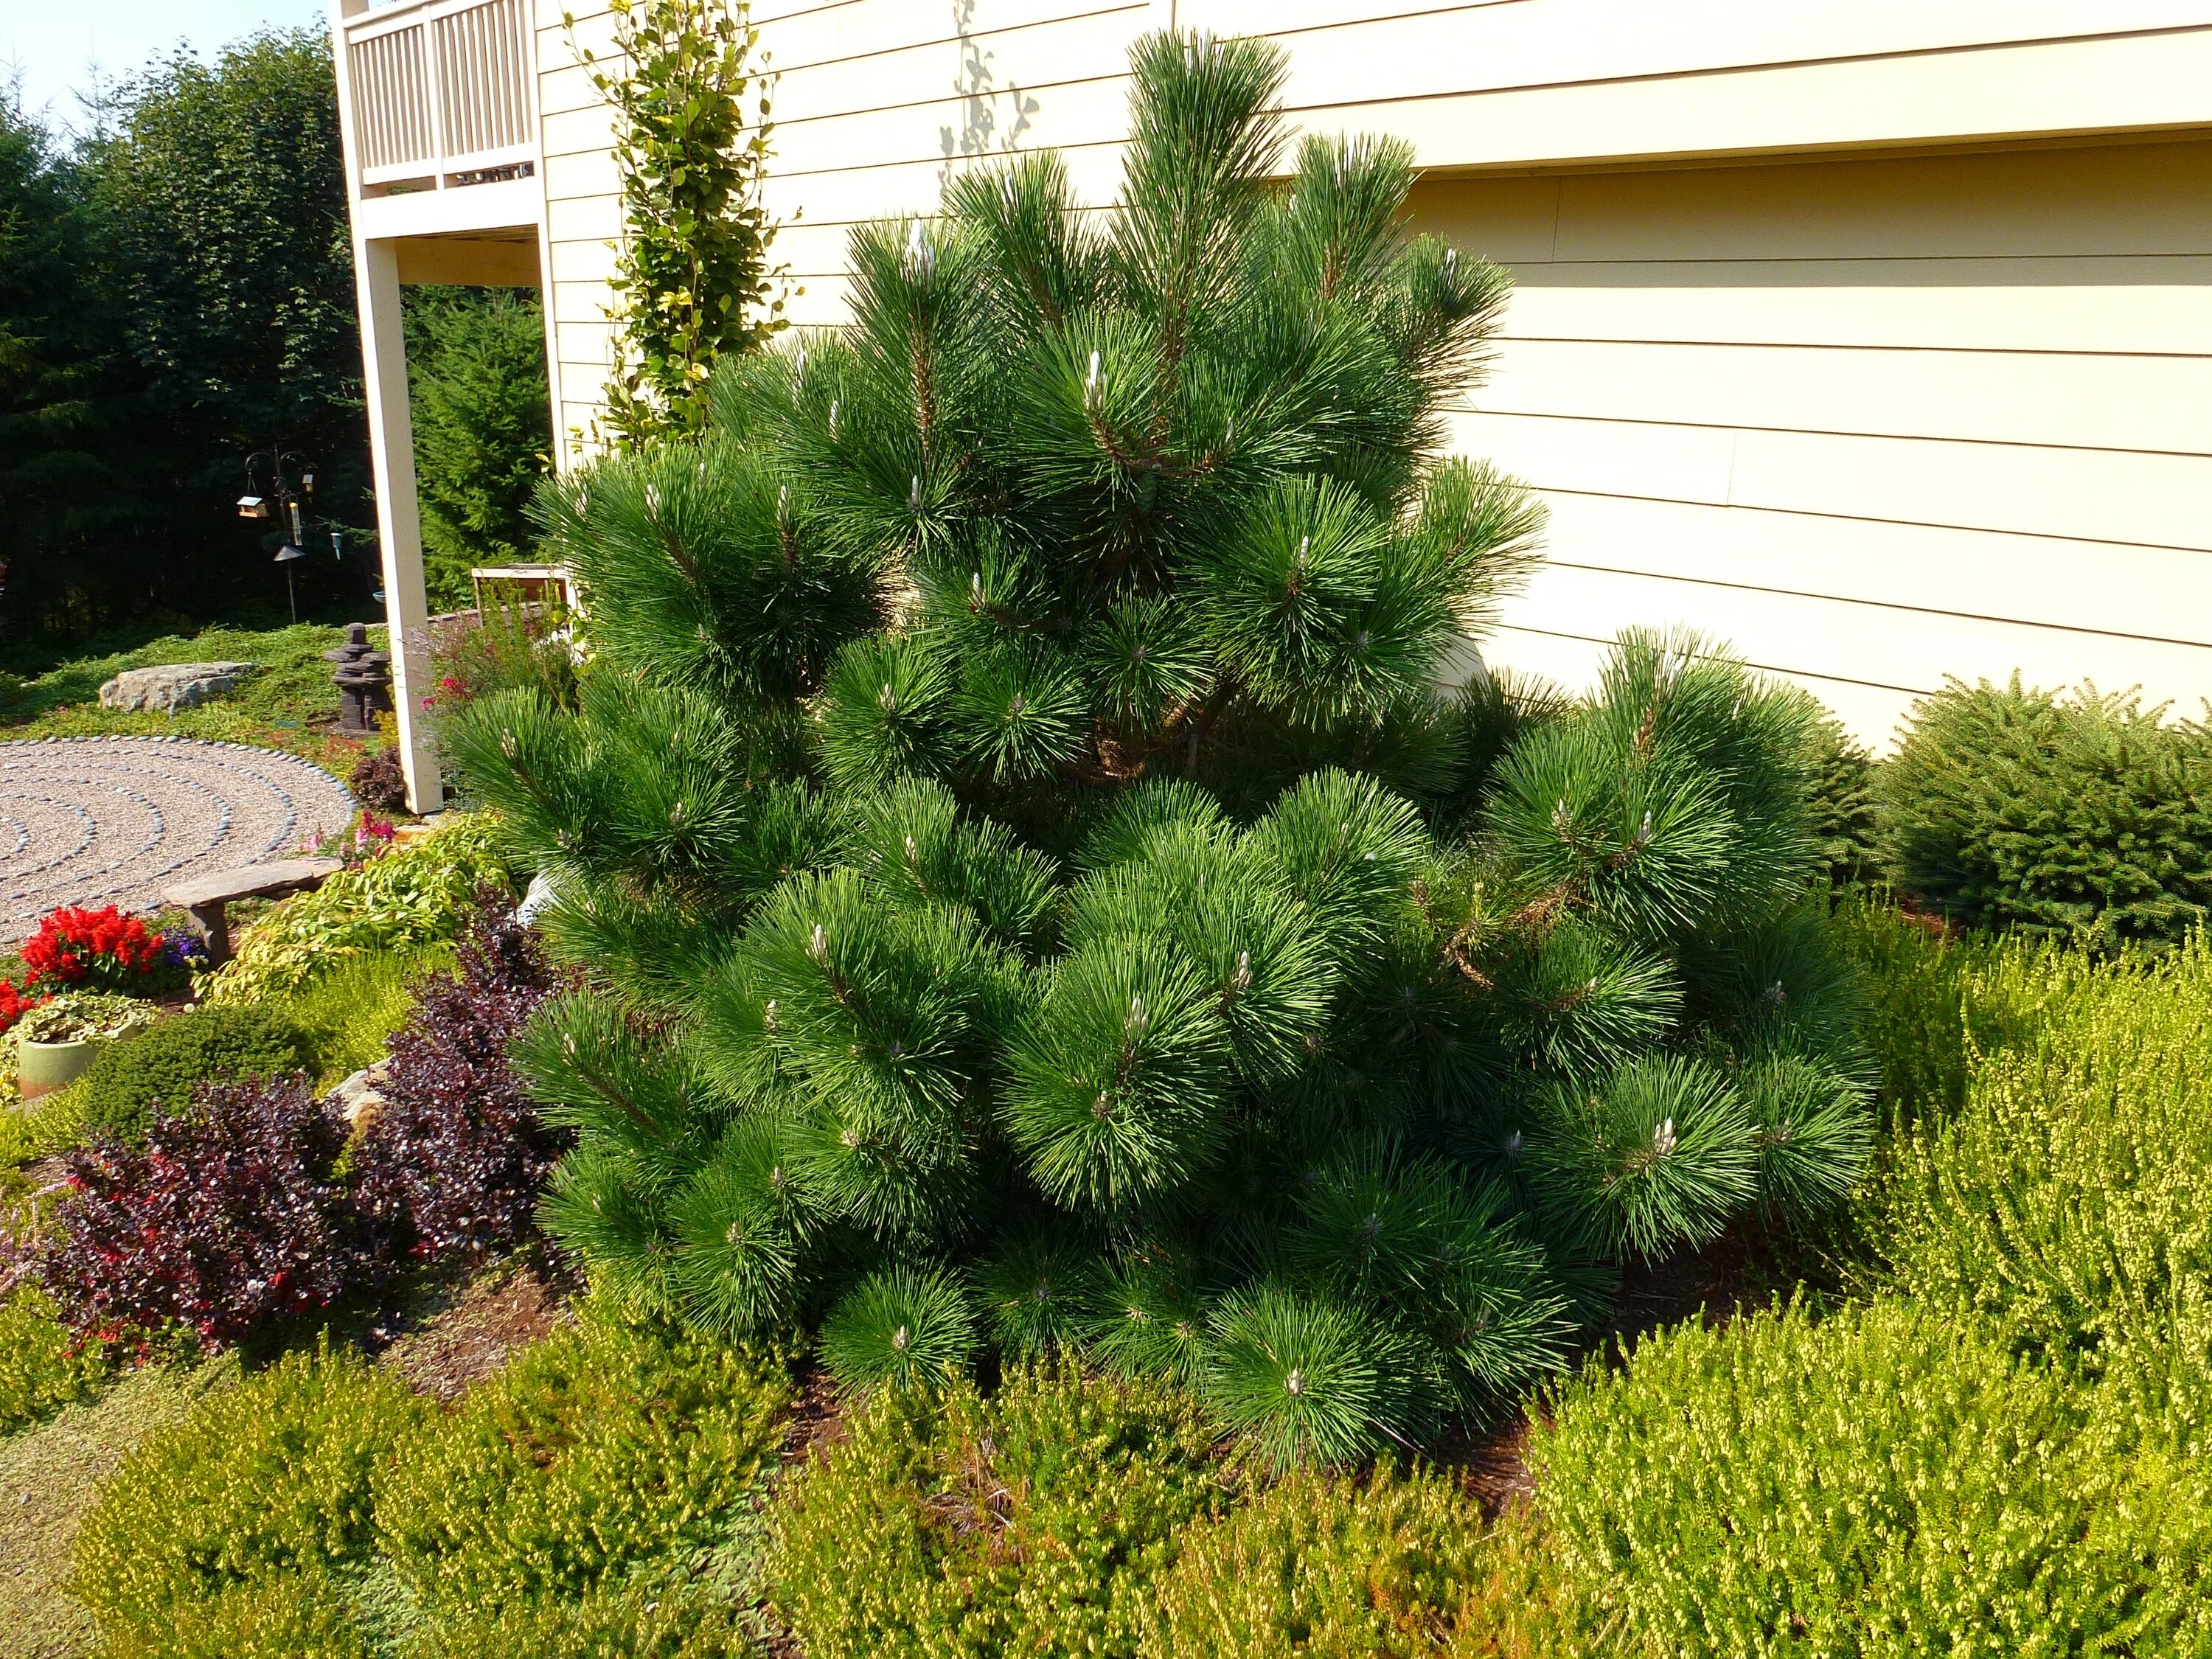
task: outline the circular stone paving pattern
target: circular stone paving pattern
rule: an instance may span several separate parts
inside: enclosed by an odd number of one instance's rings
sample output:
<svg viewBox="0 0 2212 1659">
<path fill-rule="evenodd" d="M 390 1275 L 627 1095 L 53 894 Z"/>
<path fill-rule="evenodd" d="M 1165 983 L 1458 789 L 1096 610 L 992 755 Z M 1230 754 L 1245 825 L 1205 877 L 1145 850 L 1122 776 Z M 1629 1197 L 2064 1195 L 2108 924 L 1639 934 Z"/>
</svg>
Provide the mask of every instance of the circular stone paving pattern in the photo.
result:
<svg viewBox="0 0 2212 1659">
<path fill-rule="evenodd" d="M 298 854 L 305 844 L 345 829 L 356 808 L 349 794 L 336 780 L 311 763 L 279 751 L 233 744 L 166 738 L 94 738 L 0 744 L 0 943 L 11 944 L 32 933 L 40 915 L 61 905 L 114 905 L 141 911 L 159 908 L 161 890 L 184 879 Z"/>
</svg>

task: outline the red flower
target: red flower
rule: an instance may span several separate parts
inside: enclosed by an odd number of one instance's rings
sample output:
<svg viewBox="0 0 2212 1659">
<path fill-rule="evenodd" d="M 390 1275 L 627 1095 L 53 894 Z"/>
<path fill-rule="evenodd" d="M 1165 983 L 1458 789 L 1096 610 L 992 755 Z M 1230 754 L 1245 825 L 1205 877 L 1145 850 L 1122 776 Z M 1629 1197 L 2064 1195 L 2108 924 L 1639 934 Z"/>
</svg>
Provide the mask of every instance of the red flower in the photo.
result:
<svg viewBox="0 0 2212 1659">
<path fill-rule="evenodd" d="M 172 969 L 163 955 L 169 938 L 149 929 L 143 921 L 111 906 L 98 909 L 64 906 L 43 917 L 38 933 L 23 945 L 21 954 L 29 970 L 25 987 L 49 980 L 66 984 L 89 983 L 100 988 L 126 991 L 144 988 L 145 982 Z"/>
<path fill-rule="evenodd" d="M 4 1034 L 29 1010 L 49 1000 L 45 994 L 27 995 L 28 983 L 21 990 L 9 980 L 0 979 L 0 1034 Z"/>
</svg>

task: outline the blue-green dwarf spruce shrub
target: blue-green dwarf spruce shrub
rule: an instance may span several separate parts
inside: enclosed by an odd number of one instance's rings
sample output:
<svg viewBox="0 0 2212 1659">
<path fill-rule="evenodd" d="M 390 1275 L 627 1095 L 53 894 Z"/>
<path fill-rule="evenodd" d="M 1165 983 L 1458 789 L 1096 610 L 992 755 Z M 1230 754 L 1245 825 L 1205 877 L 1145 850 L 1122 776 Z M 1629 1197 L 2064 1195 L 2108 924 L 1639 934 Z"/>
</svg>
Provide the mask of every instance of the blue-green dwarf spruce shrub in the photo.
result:
<svg viewBox="0 0 2212 1659">
<path fill-rule="evenodd" d="M 848 1415 L 846 1437 L 826 1445 L 780 1495 L 767 1572 L 769 1603 L 812 1659 L 934 1659 L 1042 1651 L 1133 1656 L 1151 1620 L 1150 1586 L 1172 1558 L 1176 1531 L 1224 1501 L 1209 1433 L 1187 1397 L 1154 1383 L 1119 1384 L 1052 1365 L 1015 1370 L 988 1401 L 964 1382 L 939 1394 L 887 1388 Z"/>
<path fill-rule="evenodd" d="M 1826 866 L 1832 895 L 1838 896 L 1876 886 L 1884 880 L 1880 835 L 1880 796 L 1876 781 L 1879 766 L 1871 750 L 1854 738 L 1838 720 L 1830 717 L 1819 722 L 1810 737 L 1813 779 L 1808 801 L 1814 834 L 1820 843 L 1821 859 Z"/>
<path fill-rule="evenodd" d="M 134 1143 L 142 1140 L 155 1119 L 184 1114 L 202 1084 L 251 1077 L 276 1077 L 299 1070 L 311 1060 L 297 1028 L 281 1008 L 270 1003 L 239 1006 L 212 1006 L 155 1022 L 144 1031 L 100 1048 L 82 1083 L 82 1116 L 86 1125 Z"/>
<path fill-rule="evenodd" d="M 1285 140 L 1276 46 L 1163 34 L 1134 49 L 1131 148 L 1116 215 L 1081 215 L 1052 155 L 957 181 L 939 217 L 856 232 L 854 326 L 725 366 L 710 434 L 605 461 L 543 497 L 550 543 L 590 590 L 595 654 L 573 712 L 521 692 L 471 703 L 445 739 L 526 865 L 552 881 L 547 936 L 586 984 L 540 1010 L 514 1051 L 550 1125 L 577 1137 L 550 1182 L 543 1224 L 617 1296 L 726 1334 L 817 1326 L 832 1372 L 858 1389 L 1075 1349 L 1124 1376 L 1183 1379 L 1277 1462 L 1334 1461 L 1421 1436 L 1553 1369 L 1619 1262 L 1699 1245 L 1733 1224 L 1794 1225 L 1850 1187 L 1864 1158 L 1868 1092 L 1807 807 L 1818 710 L 1690 637 L 1630 635 L 1579 705 L 1509 684 L 1448 694 L 1441 678 L 1527 568 L 1538 514 L 1520 486 L 1443 452 L 1443 410 L 1474 378 L 1506 289 L 1494 266 L 1400 229 L 1412 158 L 1395 140 Z"/>
<path fill-rule="evenodd" d="M 1881 839 L 1893 880 L 1940 913 L 1974 925 L 2076 940 L 2102 951 L 2133 943 L 2169 947 L 2212 915 L 2212 726 L 2165 721 L 2166 709 L 2087 687 L 2072 695 L 2024 688 L 2017 674 L 2004 686 L 1954 682 L 1916 706 L 1903 744 L 1879 772 Z"/>
</svg>

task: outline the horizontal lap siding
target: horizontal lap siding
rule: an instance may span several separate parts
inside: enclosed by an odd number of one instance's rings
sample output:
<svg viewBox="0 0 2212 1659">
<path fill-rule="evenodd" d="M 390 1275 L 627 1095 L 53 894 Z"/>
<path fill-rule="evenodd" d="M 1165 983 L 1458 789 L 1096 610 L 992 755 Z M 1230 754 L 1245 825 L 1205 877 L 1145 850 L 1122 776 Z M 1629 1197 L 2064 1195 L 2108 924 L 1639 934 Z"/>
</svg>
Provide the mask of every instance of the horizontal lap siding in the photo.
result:
<svg viewBox="0 0 2212 1659">
<path fill-rule="evenodd" d="M 1771 0 L 1176 0 L 1182 26 L 1273 33 L 1292 54 L 1289 101 L 1298 126 L 1400 132 L 1431 170 L 1415 196 L 1415 223 L 1501 260 L 1518 279 L 1490 380 L 1450 414 L 1453 445 L 1528 477 L 1551 502 L 1550 562 L 1510 612 L 1492 657 L 1578 683 L 1620 626 L 1681 622 L 1729 639 L 1753 661 L 1802 680 L 1873 740 L 1947 672 L 2135 684 L 2189 706 L 2212 684 L 2212 143 L 2060 142 L 1917 159 L 1777 159 L 1591 168 L 1613 145 L 1642 157 L 1943 142 L 2088 125 L 2212 125 L 2197 61 L 2212 45 L 2212 0 L 1864 0 L 1850 7 L 1776 6 Z M 846 241 L 855 223 L 933 210 L 950 176 L 1008 150 L 1061 147 L 1085 200 L 1109 201 L 1121 168 L 1128 42 L 1169 19 L 1165 0 L 763 0 L 753 12 L 781 79 L 770 196 L 796 323 L 834 325 L 846 316 Z M 556 0 L 540 0 L 552 290 L 569 426 L 589 416 L 606 374 L 608 243 L 621 228 L 603 110 L 570 54 Z M 602 45 L 609 20 L 595 11 L 577 33 Z"/>
<path fill-rule="evenodd" d="M 782 225 L 774 250 L 791 283 L 786 313 L 799 326 L 834 326 L 846 319 L 848 242 L 854 227 L 888 216 L 933 214 L 945 184 L 961 170 L 1018 152 L 1059 148 L 1080 198 L 1109 200 L 1118 181 L 1126 116 L 1127 46 L 1163 7 L 1077 0 L 849 0 L 777 13 L 757 6 L 763 45 L 778 65 L 775 154 L 766 199 Z"/>
<path fill-rule="evenodd" d="M 574 459 L 591 435 L 601 410 L 611 358 L 611 332 L 605 322 L 611 256 L 607 244 L 620 230 L 609 115 L 577 53 L 580 47 L 604 53 L 611 48 L 613 21 L 600 3 L 538 0 L 537 9 L 539 109 L 550 266 L 545 299 L 553 317 L 556 381 L 556 432 L 565 459 Z M 563 23 L 564 9 L 577 14 L 574 33 Z"/>
<path fill-rule="evenodd" d="M 1294 116 L 1325 131 L 1354 121 L 1409 138 L 1424 166 L 1568 165 L 1655 157 L 2008 140 L 2020 134 L 2110 131 L 2204 125 L 2212 73 L 2212 16 L 2200 0 L 1856 0 L 1845 6 L 1767 0 L 1503 0 L 1461 4 L 1322 0 L 1177 0 L 1178 21 L 1224 33 L 1264 31 L 1280 38 L 1294 56 L 1286 101 Z"/>
<path fill-rule="evenodd" d="M 835 280 L 844 267 L 844 242 L 854 225 L 887 216 L 934 213 L 945 184 L 960 170 L 1015 152 L 1057 148 L 1066 155 L 1079 191 L 1095 198 L 1111 192 L 1126 124 L 1127 45 L 1151 20 L 1151 4 L 1053 0 L 850 0 L 797 11 L 762 23 L 762 43 L 779 64 L 775 161 L 767 191 L 769 207 L 786 224 L 776 247 L 795 281 Z M 842 312 L 836 305 L 799 307 L 803 320 L 835 322 Z"/>
<path fill-rule="evenodd" d="M 1774 0 L 1178 0 L 1178 21 L 1220 33 L 1269 33 L 1297 53 L 1293 88 L 1327 99 L 1393 98 L 1472 89 L 1620 81 L 1854 58 L 1869 58 L 2187 27 L 2208 21 L 2197 0 L 1854 0 L 1850 5 L 1776 4 Z"/>
<path fill-rule="evenodd" d="M 1453 443 L 1530 479 L 1551 502 L 1550 562 L 1508 613 L 1492 657 L 1579 684 L 1620 626 L 1683 623 L 1729 641 L 1752 661 L 1802 679 L 1871 740 L 1884 741 L 1911 701 L 1954 675 L 2142 686 L 2192 715 L 2212 689 L 2212 143 L 2119 143 L 1950 157 L 1700 167 L 1548 178 L 1427 178 L 1416 190 L 1414 222 L 1508 264 L 1517 283 L 1489 378 L 1453 416 Z"/>
</svg>

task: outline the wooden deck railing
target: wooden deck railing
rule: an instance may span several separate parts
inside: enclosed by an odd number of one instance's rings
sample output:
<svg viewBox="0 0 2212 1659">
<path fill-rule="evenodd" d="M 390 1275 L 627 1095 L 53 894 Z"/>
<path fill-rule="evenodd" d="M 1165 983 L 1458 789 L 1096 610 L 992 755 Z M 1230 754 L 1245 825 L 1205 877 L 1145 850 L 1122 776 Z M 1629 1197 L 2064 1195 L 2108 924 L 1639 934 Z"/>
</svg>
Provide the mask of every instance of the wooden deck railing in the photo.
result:
<svg viewBox="0 0 2212 1659">
<path fill-rule="evenodd" d="M 515 175 L 534 166 L 538 150 L 532 77 L 530 0 L 413 0 L 347 19 L 343 39 L 350 71 L 361 188 L 368 191 L 403 184 L 449 186 Z"/>
</svg>

